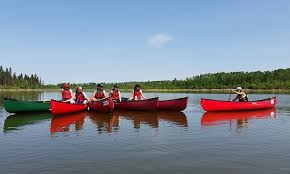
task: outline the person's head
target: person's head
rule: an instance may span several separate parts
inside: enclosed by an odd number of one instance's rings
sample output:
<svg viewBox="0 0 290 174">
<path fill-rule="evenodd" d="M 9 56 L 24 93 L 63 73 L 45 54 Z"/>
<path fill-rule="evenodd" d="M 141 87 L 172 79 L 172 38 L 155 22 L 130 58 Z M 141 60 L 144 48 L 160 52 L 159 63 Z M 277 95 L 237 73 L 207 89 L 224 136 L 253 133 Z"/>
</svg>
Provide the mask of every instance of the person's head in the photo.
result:
<svg viewBox="0 0 290 174">
<path fill-rule="evenodd" d="M 243 90 L 242 87 L 238 87 L 237 86 L 236 91 L 240 91 L 239 92 Z"/>
<path fill-rule="evenodd" d="M 97 86 L 97 90 L 103 90 L 104 89 L 102 84 L 98 84 Z"/>
<path fill-rule="evenodd" d="M 70 88 L 70 84 L 69 83 L 65 83 L 63 86 L 64 89 L 69 90 Z"/>
<path fill-rule="evenodd" d="M 80 86 L 76 88 L 76 93 L 80 93 L 83 92 L 82 86 L 81 88 Z"/>
<path fill-rule="evenodd" d="M 112 89 L 114 91 L 118 90 L 119 89 L 119 85 L 115 84 Z"/>
<path fill-rule="evenodd" d="M 140 84 L 136 84 L 134 88 L 135 91 L 137 91 L 141 89 L 141 85 Z"/>
</svg>

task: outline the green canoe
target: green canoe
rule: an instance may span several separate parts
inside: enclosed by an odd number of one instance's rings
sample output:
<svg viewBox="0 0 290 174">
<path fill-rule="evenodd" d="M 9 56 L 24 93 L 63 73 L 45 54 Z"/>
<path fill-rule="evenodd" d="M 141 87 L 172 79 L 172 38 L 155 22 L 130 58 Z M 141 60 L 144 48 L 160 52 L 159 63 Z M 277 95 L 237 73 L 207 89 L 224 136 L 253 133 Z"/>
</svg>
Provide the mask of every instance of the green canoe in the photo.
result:
<svg viewBox="0 0 290 174">
<path fill-rule="evenodd" d="M 26 112 L 43 111 L 49 111 L 50 105 L 50 101 L 24 101 L 12 99 L 6 98 L 4 98 L 4 108 L 5 108 L 7 112 L 12 113 Z"/>
</svg>

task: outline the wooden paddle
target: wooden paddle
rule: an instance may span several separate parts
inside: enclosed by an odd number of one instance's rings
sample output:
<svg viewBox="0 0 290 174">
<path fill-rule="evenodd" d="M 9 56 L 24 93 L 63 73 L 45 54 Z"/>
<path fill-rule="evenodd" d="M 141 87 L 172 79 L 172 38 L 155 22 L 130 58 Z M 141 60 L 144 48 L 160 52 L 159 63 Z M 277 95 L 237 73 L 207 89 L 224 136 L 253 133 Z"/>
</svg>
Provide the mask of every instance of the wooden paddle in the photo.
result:
<svg viewBox="0 0 290 174">
<path fill-rule="evenodd" d="M 232 90 L 231 92 L 230 90 L 230 94 L 228 102 L 229 100 L 230 102 L 231 98 Z"/>
</svg>

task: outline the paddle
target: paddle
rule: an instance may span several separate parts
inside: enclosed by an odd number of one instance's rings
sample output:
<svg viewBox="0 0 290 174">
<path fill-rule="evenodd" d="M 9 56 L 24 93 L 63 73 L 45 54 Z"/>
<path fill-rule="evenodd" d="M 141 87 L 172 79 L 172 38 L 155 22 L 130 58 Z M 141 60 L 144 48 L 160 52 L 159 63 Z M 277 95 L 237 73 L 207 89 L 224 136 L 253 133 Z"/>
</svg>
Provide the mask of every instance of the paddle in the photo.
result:
<svg viewBox="0 0 290 174">
<path fill-rule="evenodd" d="M 231 98 L 232 90 L 231 92 L 230 90 L 230 94 L 228 102 L 229 100 L 230 102 Z"/>
</svg>

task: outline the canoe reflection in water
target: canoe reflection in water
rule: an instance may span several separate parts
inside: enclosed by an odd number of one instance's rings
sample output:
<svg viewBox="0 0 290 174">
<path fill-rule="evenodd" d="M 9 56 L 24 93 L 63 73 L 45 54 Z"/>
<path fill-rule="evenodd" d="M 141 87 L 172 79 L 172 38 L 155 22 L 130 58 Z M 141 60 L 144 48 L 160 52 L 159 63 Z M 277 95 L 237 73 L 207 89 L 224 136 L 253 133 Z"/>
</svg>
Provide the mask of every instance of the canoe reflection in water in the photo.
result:
<svg viewBox="0 0 290 174">
<path fill-rule="evenodd" d="M 248 122 L 248 120 L 253 119 L 262 119 L 269 118 L 273 117 L 276 118 L 276 109 L 268 109 L 264 110 L 247 111 L 235 112 L 205 112 L 201 120 L 201 124 L 205 126 L 209 126 L 225 124 L 232 124 L 232 122 L 236 122 L 237 123 L 237 127 L 238 129 L 247 126 Z"/>
<path fill-rule="evenodd" d="M 133 111 L 121 111 L 119 112 L 115 112 L 115 114 L 116 114 L 123 118 L 128 120 L 132 120 L 133 124 L 133 127 L 137 129 L 141 127 L 141 124 L 145 124 L 148 125 L 153 128 L 157 128 L 158 126 L 158 117 L 156 112 L 151 112 Z"/>
<path fill-rule="evenodd" d="M 106 113 L 101 113 L 89 112 L 89 117 L 91 121 L 95 124 L 99 133 L 105 132 L 109 132 L 110 133 L 119 129 L 119 116 L 113 113 L 105 114 Z"/>
<path fill-rule="evenodd" d="M 70 131 L 72 125 L 76 131 L 83 129 L 85 118 L 88 117 L 91 122 L 95 125 L 98 133 L 100 134 L 105 132 L 109 133 L 118 131 L 120 127 L 120 120 L 123 119 L 132 120 L 133 124 L 133 128 L 139 129 L 143 123 L 143 125 L 148 125 L 153 128 L 159 127 L 159 122 L 162 121 L 170 123 L 176 126 L 183 127 L 187 127 L 187 119 L 184 113 L 180 112 L 149 112 L 127 111 L 117 111 L 108 114 L 92 112 L 86 112 L 76 113 L 68 115 L 61 115 L 53 116 L 51 120 L 51 125 L 50 132 L 53 134 L 59 132 L 66 132 Z"/>
<path fill-rule="evenodd" d="M 73 124 L 74 126 L 76 131 L 84 129 L 83 128 L 83 126 L 87 112 L 82 112 L 78 113 L 75 113 L 67 115 L 61 115 L 53 116 L 51 121 L 51 125 L 50 132 L 53 133 L 62 132 L 66 132 L 70 131 L 70 128 Z"/>
<path fill-rule="evenodd" d="M 159 127 L 159 120 L 164 121 L 172 123 L 175 125 L 181 126 L 183 127 L 187 127 L 187 119 L 184 113 L 180 112 L 145 112 L 123 111 L 119 111 L 114 113 L 119 115 L 119 116 L 128 120 L 132 120 L 133 122 L 133 127 L 137 129 L 141 127 L 142 124 L 147 125 L 148 125 L 153 128 L 155 128 Z"/>
<path fill-rule="evenodd" d="M 4 123 L 3 131 L 6 133 L 13 130 L 17 130 L 21 127 L 28 125 L 37 124 L 43 121 L 48 121 L 52 116 L 50 112 L 34 112 L 32 113 L 21 113 L 13 115 L 8 116 L 6 119 Z"/>
<path fill-rule="evenodd" d="M 183 127 L 187 127 L 188 126 L 187 122 L 187 118 L 185 114 L 182 112 L 158 112 L 158 117 L 160 120 L 175 124 L 176 125 Z"/>
</svg>

